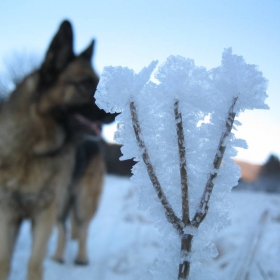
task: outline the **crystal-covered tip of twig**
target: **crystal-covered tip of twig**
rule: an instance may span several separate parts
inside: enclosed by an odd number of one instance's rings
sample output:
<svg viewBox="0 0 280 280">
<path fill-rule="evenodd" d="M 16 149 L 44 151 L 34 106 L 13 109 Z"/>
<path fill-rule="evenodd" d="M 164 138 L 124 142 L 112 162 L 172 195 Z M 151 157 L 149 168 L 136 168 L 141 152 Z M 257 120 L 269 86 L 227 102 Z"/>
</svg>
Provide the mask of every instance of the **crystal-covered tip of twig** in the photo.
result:
<svg viewBox="0 0 280 280">
<path fill-rule="evenodd" d="M 197 107 L 203 110 L 209 111 L 208 107 L 214 104 L 210 104 L 212 99 L 211 98 L 210 81 L 208 73 L 206 67 L 200 67 L 195 65 L 194 60 L 185 58 L 184 57 L 171 55 L 167 59 L 158 69 L 155 74 L 155 78 L 160 82 L 159 86 L 159 90 L 172 97 L 178 99 L 183 103 L 187 103 L 193 107 Z M 201 102 L 202 99 L 205 102 Z"/>
<path fill-rule="evenodd" d="M 116 67 L 108 66 L 110 67 L 105 67 L 102 73 L 100 81 L 98 85 L 96 93 L 95 92 L 96 103 L 99 107 L 107 112 L 113 113 L 116 112 L 121 112 L 124 107 L 128 104 L 131 96 L 136 95 L 141 92 L 146 83 L 150 80 L 150 77 L 156 66 L 158 62 L 153 60 L 148 67 L 144 67 L 139 73 L 135 73 L 133 70 L 126 67 Z"/>
<path fill-rule="evenodd" d="M 269 107 L 264 103 L 267 96 L 266 91 L 268 83 L 267 79 L 264 78 L 262 72 L 258 70 L 257 65 L 247 64 L 242 56 L 232 54 L 232 50 L 233 49 L 229 48 L 224 50 L 222 57 L 222 61 L 221 66 L 211 70 L 210 73 L 214 85 L 221 95 L 225 95 L 231 97 L 239 97 L 236 106 L 236 112 L 245 110 L 246 109 L 266 109 Z"/>
</svg>

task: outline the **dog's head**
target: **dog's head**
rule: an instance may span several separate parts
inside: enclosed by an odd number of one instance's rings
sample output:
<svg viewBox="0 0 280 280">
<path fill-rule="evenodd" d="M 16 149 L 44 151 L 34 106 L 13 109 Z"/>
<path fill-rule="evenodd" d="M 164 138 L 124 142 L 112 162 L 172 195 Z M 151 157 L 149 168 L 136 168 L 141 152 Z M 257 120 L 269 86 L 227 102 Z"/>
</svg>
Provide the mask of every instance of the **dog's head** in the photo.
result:
<svg viewBox="0 0 280 280">
<path fill-rule="evenodd" d="M 91 61 L 94 49 L 94 40 L 80 55 L 75 55 L 73 51 L 73 34 L 71 25 L 69 21 L 63 21 L 58 31 L 54 37 L 48 49 L 44 60 L 40 68 L 37 72 L 36 93 L 34 97 L 34 101 L 37 105 L 38 114 L 45 115 L 51 114 L 56 116 L 58 122 L 67 123 L 68 127 L 75 130 L 83 128 L 96 129 L 96 123 L 111 123 L 114 119 L 116 115 L 108 114 L 103 110 L 98 108 L 94 99 L 94 94 L 99 80 L 98 76 L 92 68 Z"/>
</svg>

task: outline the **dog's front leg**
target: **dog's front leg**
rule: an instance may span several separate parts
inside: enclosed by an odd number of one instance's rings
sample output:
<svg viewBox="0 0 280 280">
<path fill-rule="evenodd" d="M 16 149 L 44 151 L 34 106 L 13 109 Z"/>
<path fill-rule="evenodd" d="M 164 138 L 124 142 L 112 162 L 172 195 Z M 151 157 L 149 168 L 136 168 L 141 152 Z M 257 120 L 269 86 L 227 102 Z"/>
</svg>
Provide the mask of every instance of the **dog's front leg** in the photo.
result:
<svg viewBox="0 0 280 280">
<path fill-rule="evenodd" d="M 6 280 L 8 277 L 10 269 L 10 263 L 14 246 L 16 238 L 18 234 L 18 230 L 20 223 L 18 219 L 15 218 L 17 217 L 12 217 L 7 210 L 0 209 L 0 279 L 2 280 Z"/>
<path fill-rule="evenodd" d="M 88 264 L 88 260 L 86 247 L 87 243 L 87 238 L 88 232 L 89 222 L 85 222 L 79 225 L 78 238 L 79 245 L 78 250 L 78 254 L 76 259 L 75 262 L 78 265 L 86 265 Z"/>
<path fill-rule="evenodd" d="M 61 221 L 59 221 L 57 225 L 58 233 L 58 240 L 56 249 L 55 253 L 52 258 L 53 260 L 57 262 L 62 263 L 64 262 L 63 255 L 65 249 L 66 239 L 66 227 L 65 222 Z"/>
<path fill-rule="evenodd" d="M 57 219 L 58 239 L 57 243 L 56 250 L 52 258 L 55 262 L 63 263 L 64 261 L 63 255 L 64 253 L 66 242 L 66 223 L 72 204 L 72 198 L 71 193 L 68 189 L 65 193 L 63 201 L 60 205 L 58 213 L 59 213 Z"/>
<path fill-rule="evenodd" d="M 42 280 L 42 267 L 43 261 L 45 257 L 47 244 L 55 222 L 56 218 L 56 208 L 54 203 L 48 207 L 44 209 L 34 216 L 32 220 L 32 232 L 33 236 L 32 243 L 32 252 L 28 267 L 28 275 L 27 280 Z"/>
</svg>

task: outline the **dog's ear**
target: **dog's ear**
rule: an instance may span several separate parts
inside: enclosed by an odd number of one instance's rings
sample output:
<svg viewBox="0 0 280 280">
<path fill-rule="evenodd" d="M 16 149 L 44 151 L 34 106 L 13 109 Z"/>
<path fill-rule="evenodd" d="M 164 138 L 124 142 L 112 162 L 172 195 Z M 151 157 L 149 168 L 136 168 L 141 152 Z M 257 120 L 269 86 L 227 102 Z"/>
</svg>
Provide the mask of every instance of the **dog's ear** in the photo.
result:
<svg viewBox="0 0 280 280">
<path fill-rule="evenodd" d="M 84 58 L 89 61 L 91 61 L 92 56 L 94 51 L 95 41 L 96 40 L 92 40 L 92 42 L 90 44 L 79 56 Z"/>
<path fill-rule="evenodd" d="M 56 78 L 65 68 L 68 64 L 74 57 L 73 48 L 73 36 L 72 27 L 69 21 L 66 20 L 62 22 L 58 31 L 54 37 L 48 49 L 46 54 L 45 59 L 40 70 L 41 76 L 45 81 L 49 82 Z"/>
</svg>

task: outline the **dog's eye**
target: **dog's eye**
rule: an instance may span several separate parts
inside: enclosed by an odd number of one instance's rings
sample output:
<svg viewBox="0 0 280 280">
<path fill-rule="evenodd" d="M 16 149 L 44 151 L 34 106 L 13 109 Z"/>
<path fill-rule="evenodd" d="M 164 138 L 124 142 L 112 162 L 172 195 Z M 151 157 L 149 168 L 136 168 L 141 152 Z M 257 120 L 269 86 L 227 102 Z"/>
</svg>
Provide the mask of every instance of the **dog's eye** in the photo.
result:
<svg viewBox="0 0 280 280">
<path fill-rule="evenodd" d="M 72 85 L 76 87 L 77 91 L 81 94 L 89 95 L 89 94 L 93 95 L 96 89 L 97 85 L 96 81 L 88 78 L 89 79 L 86 79 L 78 81 L 73 81 L 67 82 L 68 85 Z"/>
<path fill-rule="evenodd" d="M 92 80 L 88 79 L 86 80 L 80 81 L 78 84 L 78 88 L 83 91 L 94 91 L 96 88 L 96 83 Z"/>
</svg>

